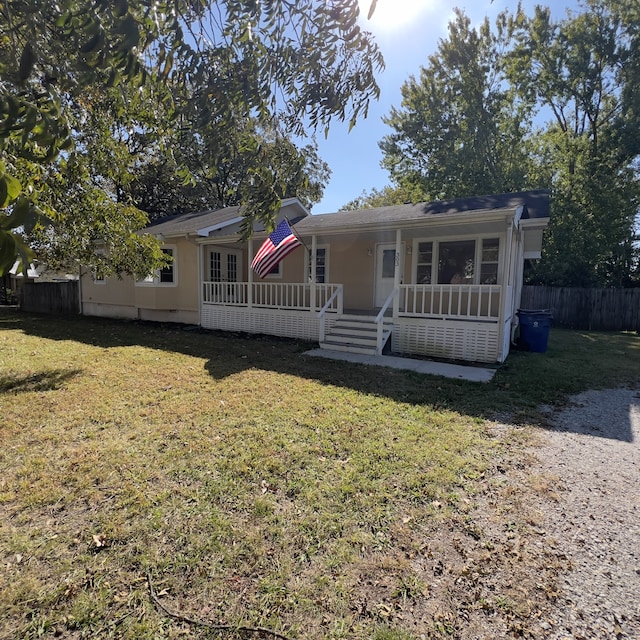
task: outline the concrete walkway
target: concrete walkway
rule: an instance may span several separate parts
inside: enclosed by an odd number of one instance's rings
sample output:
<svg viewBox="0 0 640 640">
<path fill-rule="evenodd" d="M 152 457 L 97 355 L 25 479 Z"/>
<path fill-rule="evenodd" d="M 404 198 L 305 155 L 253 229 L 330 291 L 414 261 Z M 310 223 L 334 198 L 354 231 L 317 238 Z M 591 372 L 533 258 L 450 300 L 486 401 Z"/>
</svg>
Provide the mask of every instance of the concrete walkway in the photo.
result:
<svg viewBox="0 0 640 640">
<path fill-rule="evenodd" d="M 495 373 L 496 369 L 459 365 L 425 360 L 383 355 L 379 356 L 358 354 L 322 349 L 316 349 L 305 352 L 306 355 L 369 365 L 381 366 L 414 371 L 419 373 L 478 382 L 489 382 Z"/>
</svg>

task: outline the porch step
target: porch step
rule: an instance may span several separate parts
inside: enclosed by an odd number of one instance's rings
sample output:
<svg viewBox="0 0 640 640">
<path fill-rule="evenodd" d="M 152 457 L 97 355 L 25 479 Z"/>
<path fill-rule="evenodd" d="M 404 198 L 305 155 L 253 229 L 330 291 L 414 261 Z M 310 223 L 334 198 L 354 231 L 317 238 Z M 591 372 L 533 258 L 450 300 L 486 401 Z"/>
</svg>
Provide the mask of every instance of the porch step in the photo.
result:
<svg viewBox="0 0 640 640">
<path fill-rule="evenodd" d="M 376 355 L 377 339 L 377 328 L 375 317 L 363 316 L 343 316 L 337 319 L 330 331 L 326 335 L 324 341 L 320 343 L 320 348 L 330 350 L 371 355 Z M 393 326 L 390 321 L 383 321 L 382 348 L 386 344 L 391 334 Z"/>
</svg>

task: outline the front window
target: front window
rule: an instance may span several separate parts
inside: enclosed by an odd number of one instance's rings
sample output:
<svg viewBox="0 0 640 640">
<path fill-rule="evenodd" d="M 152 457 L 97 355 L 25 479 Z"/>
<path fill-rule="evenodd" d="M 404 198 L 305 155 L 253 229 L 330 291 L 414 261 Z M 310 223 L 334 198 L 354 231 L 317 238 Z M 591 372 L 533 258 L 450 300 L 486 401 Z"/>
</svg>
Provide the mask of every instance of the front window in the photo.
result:
<svg viewBox="0 0 640 640">
<path fill-rule="evenodd" d="M 499 238 L 484 238 L 479 240 L 474 239 L 454 241 L 416 241 L 413 249 L 415 258 L 414 267 L 414 283 L 423 285 L 438 284 L 497 284 L 499 272 L 499 255 L 500 243 Z"/>
<path fill-rule="evenodd" d="M 328 282 L 328 247 L 316 247 L 316 283 L 324 283 Z M 308 281 L 311 281 L 311 269 L 312 257 L 310 252 L 307 252 L 307 263 L 306 272 Z"/>
<path fill-rule="evenodd" d="M 498 276 L 499 250 L 499 240 L 496 238 L 482 239 L 482 246 L 480 270 L 480 284 L 496 284 Z"/>
<path fill-rule="evenodd" d="M 419 284 L 431 284 L 432 280 L 433 254 L 433 242 L 418 242 L 417 268 L 416 281 Z"/>
<path fill-rule="evenodd" d="M 441 242 L 439 245 L 438 280 L 438 284 L 472 284 L 474 279 L 474 274 L 475 240 L 466 240 L 464 241 Z"/>
</svg>

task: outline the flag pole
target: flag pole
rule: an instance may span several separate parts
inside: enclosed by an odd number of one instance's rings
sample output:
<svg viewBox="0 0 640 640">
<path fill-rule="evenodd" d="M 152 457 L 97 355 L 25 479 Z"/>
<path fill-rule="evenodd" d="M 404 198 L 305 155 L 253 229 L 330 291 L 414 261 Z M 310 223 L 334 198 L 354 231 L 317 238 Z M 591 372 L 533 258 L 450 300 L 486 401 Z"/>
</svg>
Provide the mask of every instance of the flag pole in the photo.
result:
<svg viewBox="0 0 640 640">
<path fill-rule="evenodd" d="M 310 252 L 309 248 L 303 240 L 297 233 L 289 219 L 285 215 L 284 218 L 289 226 L 292 232 L 295 236 L 306 249 Z"/>
</svg>

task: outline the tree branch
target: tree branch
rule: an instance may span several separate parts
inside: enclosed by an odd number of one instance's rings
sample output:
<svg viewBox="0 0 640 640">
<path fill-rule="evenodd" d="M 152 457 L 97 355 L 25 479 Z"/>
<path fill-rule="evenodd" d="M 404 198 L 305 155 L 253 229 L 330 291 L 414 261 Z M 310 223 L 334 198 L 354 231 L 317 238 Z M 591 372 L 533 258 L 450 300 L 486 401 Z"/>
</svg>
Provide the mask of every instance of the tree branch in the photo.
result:
<svg viewBox="0 0 640 640">
<path fill-rule="evenodd" d="M 193 625 L 207 628 L 212 630 L 251 634 L 264 634 L 282 640 L 292 640 L 286 636 L 270 629 L 260 627 L 238 626 L 234 625 L 210 623 L 178 614 L 172 611 L 162 603 L 156 594 L 150 571 L 147 575 L 147 580 L 149 589 L 150 597 L 155 606 L 171 618 Z"/>
</svg>

